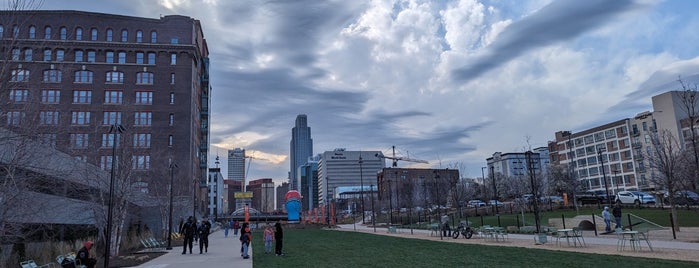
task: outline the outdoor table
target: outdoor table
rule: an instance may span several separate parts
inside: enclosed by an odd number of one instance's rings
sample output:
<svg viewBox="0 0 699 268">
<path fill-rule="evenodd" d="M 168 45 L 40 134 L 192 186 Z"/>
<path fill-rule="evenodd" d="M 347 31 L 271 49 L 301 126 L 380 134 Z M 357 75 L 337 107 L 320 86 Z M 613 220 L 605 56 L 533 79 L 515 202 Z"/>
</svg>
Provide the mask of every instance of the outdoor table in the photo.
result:
<svg viewBox="0 0 699 268">
<path fill-rule="evenodd" d="M 638 238 L 639 232 L 637 231 L 623 231 L 622 233 L 621 231 L 622 238 L 624 241 L 628 240 L 633 250 L 636 251 L 640 249 L 640 243 Z M 622 251 L 625 243 L 622 243 L 622 245 L 621 249 Z"/>
<path fill-rule="evenodd" d="M 563 232 L 566 239 L 568 246 L 570 246 L 570 241 L 571 233 L 573 233 L 573 229 L 558 229 L 558 232 Z M 575 240 L 574 241 L 575 243 Z"/>
</svg>

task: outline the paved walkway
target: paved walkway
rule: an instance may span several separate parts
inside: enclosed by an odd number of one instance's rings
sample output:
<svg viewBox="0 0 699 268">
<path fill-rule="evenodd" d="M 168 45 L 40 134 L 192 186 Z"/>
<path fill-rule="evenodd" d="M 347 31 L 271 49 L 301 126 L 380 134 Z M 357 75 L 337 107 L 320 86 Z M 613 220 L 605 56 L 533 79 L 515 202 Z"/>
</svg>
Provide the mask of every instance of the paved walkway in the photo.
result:
<svg viewBox="0 0 699 268">
<path fill-rule="evenodd" d="M 249 253 L 252 258 L 244 259 L 240 256 L 240 242 L 237 236 L 232 235 L 232 231 L 226 239 L 221 231 L 212 233 L 209 237 L 209 245 L 208 252 L 203 254 L 199 254 L 199 245 L 195 243 L 193 249 L 193 254 L 189 254 L 181 255 L 182 247 L 175 247 L 166 254 L 152 260 L 137 267 L 144 268 L 182 268 L 205 267 L 222 267 L 245 268 L 253 268 L 252 256 L 253 256 L 251 247 Z"/>
</svg>

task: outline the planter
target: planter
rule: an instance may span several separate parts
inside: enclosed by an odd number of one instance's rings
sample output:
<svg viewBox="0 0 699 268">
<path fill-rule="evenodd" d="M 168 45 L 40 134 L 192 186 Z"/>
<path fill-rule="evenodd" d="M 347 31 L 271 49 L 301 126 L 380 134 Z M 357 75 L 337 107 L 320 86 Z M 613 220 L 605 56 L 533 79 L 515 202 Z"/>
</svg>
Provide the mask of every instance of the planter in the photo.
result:
<svg viewBox="0 0 699 268">
<path fill-rule="evenodd" d="M 546 244 L 548 239 L 548 237 L 547 233 L 535 233 L 534 236 L 535 244 L 539 245 L 540 244 Z"/>
</svg>

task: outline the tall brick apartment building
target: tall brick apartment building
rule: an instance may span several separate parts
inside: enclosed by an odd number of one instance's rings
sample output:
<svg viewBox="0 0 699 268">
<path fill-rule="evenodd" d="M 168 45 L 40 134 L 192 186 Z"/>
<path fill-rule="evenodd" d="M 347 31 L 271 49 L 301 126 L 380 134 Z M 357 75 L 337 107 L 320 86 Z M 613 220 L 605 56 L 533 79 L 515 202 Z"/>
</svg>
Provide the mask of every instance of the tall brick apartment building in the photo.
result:
<svg viewBox="0 0 699 268">
<path fill-rule="evenodd" d="M 170 163 L 176 164 L 173 175 L 175 196 L 188 197 L 190 205 L 182 213 L 189 214 L 193 202 L 199 216 L 206 208 L 205 186 L 207 174 L 207 158 L 209 147 L 209 125 L 210 97 L 208 48 L 199 20 L 183 16 L 165 16 L 155 19 L 77 11 L 0 11 L 0 60 L 2 64 L 0 90 L 0 127 L 31 134 L 60 150 L 107 171 L 111 169 L 114 139 L 116 134 L 117 161 L 130 161 L 130 185 L 139 191 L 156 195 L 167 191 L 171 174 Z M 123 126 L 124 131 L 119 134 L 111 130 L 115 124 Z M 197 201 L 191 202 L 194 195 Z"/>
</svg>

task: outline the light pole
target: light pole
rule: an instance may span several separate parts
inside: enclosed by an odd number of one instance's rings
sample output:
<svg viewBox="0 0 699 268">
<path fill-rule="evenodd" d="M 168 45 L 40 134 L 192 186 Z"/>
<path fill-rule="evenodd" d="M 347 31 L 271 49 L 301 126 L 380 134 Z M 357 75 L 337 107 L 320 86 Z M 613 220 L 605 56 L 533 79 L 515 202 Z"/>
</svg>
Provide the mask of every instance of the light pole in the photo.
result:
<svg viewBox="0 0 699 268">
<path fill-rule="evenodd" d="M 389 208 L 390 220 L 390 224 L 392 224 L 393 217 L 392 200 L 392 194 L 391 179 L 388 180 L 389 188 L 388 190 L 389 194 Z"/>
<path fill-rule="evenodd" d="M 376 224 L 374 203 L 374 198 L 373 189 L 374 185 L 372 184 L 371 183 L 370 190 L 372 197 L 371 197 L 372 215 L 372 223 L 374 230 L 375 233 L 376 231 Z"/>
<path fill-rule="evenodd" d="M 195 177 L 193 180 L 194 187 L 193 192 L 193 218 L 196 223 L 196 192 L 198 187 L 197 183 L 197 179 Z"/>
<path fill-rule="evenodd" d="M 619 185 L 618 176 L 617 174 L 621 171 L 614 169 L 616 170 L 612 170 L 612 171 L 614 174 L 613 182 L 616 188 L 616 191 L 618 194 L 619 190 Z"/>
<path fill-rule="evenodd" d="M 109 189 L 108 211 L 107 222 L 107 232 L 106 237 L 105 256 L 104 267 L 107 268 L 109 267 L 110 252 L 111 244 L 112 229 L 113 191 L 113 187 L 115 176 L 116 149 L 118 144 L 117 136 L 121 136 L 119 134 L 125 131 L 125 128 L 116 122 L 111 126 L 108 133 L 113 134 L 111 141 L 112 141 L 112 149 L 111 167 Z"/>
<path fill-rule="evenodd" d="M 485 193 L 485 179 L 484 170 L 488 168 L 489 167 L 481 167 L 482 175 L 482 181 L 484 193 Z"/>
<path fill-rule="evenodd" d="M 173 200 L 174 192 L 173 194 L 174 178 L 174 169 L 178 167 L 171 159 L 169 166 L 170 170 L 170 174 L 169 205 L 169 218 L 168 222 L 169 226 L 168 230 L 167 245 L 166 249 L 168 250 L 172 250 L 171 242 L 173 219 L 172 221 L 173 211 Z"/>
<path fill-rule="evenodd" d="M 363 161 L 361 154 L 360 153 L 358 164 L 359 162 L 360 172 L 360 195 L 361 203 L 362 217 L 362 221 L 364 225 L 365 223 L 365 210 L 363 194 L 364 190 L 363 185 L 363 171 L 362 167 Z"/>
<path fill-rule="evenodd" d="M 606 175 L 603 163 L 602 154 L 603 150 L 604 152 L 606 150 L 603 148 L 599 148 L 597 152 L 598 154 L 598 159 L 600 163 L 600 167 L 602 172 L 604 182 L 606 198 L 607 200 L 608 206 L 611 207 L 611 198 L 609 194 L 609 190 L 606 178 Z"/>
<path fill-rule="evenodd" d="M 493 198 L 495 201 L 494 205 L 495 207 L 495 212 L 497 216 L 499 213 L 497 204 L 498 200 L 497 190 L 496 183 L 495 175 L 494 170 L 494 166 L 491 166 L 491 168 L 493 187 L 494 193 Z"/>
</svg>

